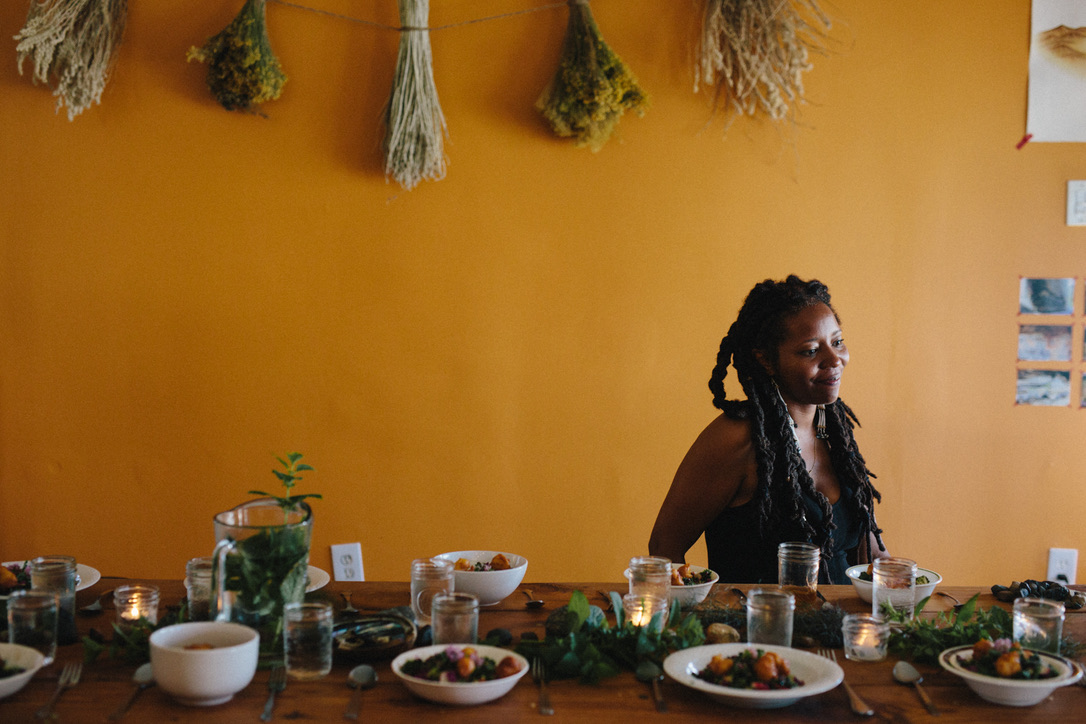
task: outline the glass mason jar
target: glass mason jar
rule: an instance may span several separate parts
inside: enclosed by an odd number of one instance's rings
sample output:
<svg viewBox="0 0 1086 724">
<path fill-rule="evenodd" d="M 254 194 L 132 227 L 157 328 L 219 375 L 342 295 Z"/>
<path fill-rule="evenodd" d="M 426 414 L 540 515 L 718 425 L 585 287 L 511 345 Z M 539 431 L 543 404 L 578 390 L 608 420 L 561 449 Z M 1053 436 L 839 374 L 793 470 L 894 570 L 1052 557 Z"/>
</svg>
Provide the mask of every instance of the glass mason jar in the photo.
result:
<svg viewBox="0 0 1086 724">
<path fill-rule="evenodd" d="M 904 613 L 907 619 L 912 619 L 914 615 L 915 599 L 915 583 L 917 566 L 916 562 L 910 559 L 889 557 L 875 559 L 872 568 L 872 613 L 876 616 L 882 616 L 884 606 L 888 606 L 900 613 Z"/>
<path fill-rule="evenodd" d="M 643 596 L 654 596 L 659 597 L 666 601 L 670 599 L 671 573 L 671 562 L 668 558 L 649 556 L 638 556 L 630 559 L 628 571 L 629 587 L 628 593 Z"/>
<path fill-rule="evenodd" d="M 781 542 L 778 547 L 778 580 L 781 587 L 794 594 L 798 603 L 815 604 L 817 600 L 817 589 L 821 552 L 820 548 L 812 544 L 801 542 Z"/>
<path fill-rule="evenodd" d="M 205 621 L 210 619 L 210 601 L 212 585 L 213 561 L 212 557 L 207 556 L 190 559 L 187 564 L 185 583 L 187 595 L 188 615 L 190 621 Z"/>
<path fill-rule="evenodd" d="M 299 603 L 303 601 L 307 585 L 309 552 L 312 527 L 312 511 L 305 501 L 285 510 L 274 498 L 259 498 L 214 516 L 214 527 L 217 544 L 213 555 L 214 563 L 212 602 L 214 620 L 236 622 L 252 627 L 260 633 L 260 656 L 262 665 L 282 664 L 284 655 L 283 628 L 283 608 L 286 603 Z"/>
</svg>

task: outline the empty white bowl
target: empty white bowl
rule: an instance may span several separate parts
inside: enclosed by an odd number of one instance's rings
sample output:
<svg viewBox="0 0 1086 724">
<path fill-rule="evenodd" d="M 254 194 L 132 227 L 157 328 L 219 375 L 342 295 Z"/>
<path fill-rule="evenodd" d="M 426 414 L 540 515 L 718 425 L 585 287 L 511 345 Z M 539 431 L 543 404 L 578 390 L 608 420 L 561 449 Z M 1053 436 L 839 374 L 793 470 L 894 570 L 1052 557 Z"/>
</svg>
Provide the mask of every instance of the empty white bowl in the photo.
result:
<svg viewBox="0 0 1086 724">
<path fill-rule="evenodd" d="M 446 560 L 455 565 L 456 561 L 462 558 L 473 563 L 488 563 L 500 552 L 510 561 L 511 568 L 504 570 L 480 571 L 470 571 L 454 570 L 454 591 L 470 593 L 477 597 L 481 606 L 497 604 L 517 589 L 524 577 L 528 562 L 526 558 L 515 554 L 497 551 L 467 550 L 440 554 L 437 558 Z"/>
<path fill-rule="evenodd" d="M 393 660 L 391 667 L 393 671 L 413 694 L 438 703 L 458 705 L 474 705 L 492 701 L 508 693 L 528 670 L 528 663 L 525 658 L 507 649 L 483 645 L 453 645 L 443 644 L 412 649 L 402 653 Z M 518 663 L 520 667 L 518 672 L 510 676 L 489 681 L 463 682 L 432 681 L 403 674 L 401 670 L 406 661 L 416 659 L 426 659 L 450 647 L 462 648 L 468 646 L 475 649 L 480 656 L 487 657 L 499 663 L 507 656 L 513 657 Z"/>
<path fill-rule="evenodd" d="M 11 676 L 0 678 L 0 699 L 10 696 L 23 688 L 43 665 L 44 657 L 41 653 L 34 649 L 23 645 L 7 643 L 0 643 L 0 658 L 5 666 L 23 668 L 23 672 Z"/>
<path fill-rule="evenodd" d="M 258 664 L 259 634 L 254 629 L 237 623 L 220 622 L 188 622 L 164 627 L 153 632 L 149 638 L 151 663 L 157 685 L 179 702 L 194 706 L 209 706 L 224 703 L 248 685 L 253 679 Z M 191 646 L 211 646 L 211 648 L 185 648 Z"/>
<path fill-rule="evenodd" d="M 1067 659 L 1047 653 L 1036 651 L 1031 652 L 1042 658 L 1058 675 L 1052 678 L 1032 680 L 1017 680 L 984 675 L 964 668 L 958 659 L 962 658 L 968 661 L 972 660 L 972 646 L 967 645 L 944 650 L 939 657 L 939 663 L 946 670 L 962 678 L 977 695 L 989 702 L 1007 706 L 1030 706 L 1040 703 L 1058 688 L 1077 682 L 1082 676 L 1080 669 Z"/>
<path fill-rule="evenodd" d="M 872 581 L 860 580 L 859 575 L 867 572 L 868 564 L 860 564 L 848 568 L 846 573 L 858 595 L 863 600 L 870 603 L 872 599 Z M 916 577 L 925 576 L 929 579 L 927 584 L 920 584 L 916 586 L 916 603 L 932 595 L 936 587 L 942 580 L 942 576 L 931 570 L 917 567 Z"/>
</svg>

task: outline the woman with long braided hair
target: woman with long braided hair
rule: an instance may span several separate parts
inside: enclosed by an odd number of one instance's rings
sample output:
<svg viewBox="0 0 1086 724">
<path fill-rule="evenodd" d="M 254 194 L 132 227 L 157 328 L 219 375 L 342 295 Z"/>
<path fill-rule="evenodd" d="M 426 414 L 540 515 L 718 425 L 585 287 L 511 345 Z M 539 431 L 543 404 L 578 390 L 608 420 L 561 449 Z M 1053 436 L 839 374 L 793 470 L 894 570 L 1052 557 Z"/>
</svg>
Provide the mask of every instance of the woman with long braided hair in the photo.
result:
<svg viewBox="0 0 1086 724">
<path fill-rule="evenodd" d="M 722 343 L 709 384 L 715 406 L 723 411 L 698 437 L 681 463 L 660 510 L 649 541 L 649 552 L 679 562 L 704 531 L 710 568 L 728 583 L 777 582 L 777 544 L 788 541 L 810 542 L 821 548 L 820 582 L 847 583 L 846 567 L 887 555 L 874 514 L 874 503 L 881 500 L 852 433 L 858 418 L 839 397 L 841 375 L 850 358 L 827 287 L 817 280 L 804 281 L 793 275 L 782 281 L 767 280 L 754 286 Z M 745 400 L 727 399 L 723 382 L 730 364 L 747 396 Z"/>
</svg>

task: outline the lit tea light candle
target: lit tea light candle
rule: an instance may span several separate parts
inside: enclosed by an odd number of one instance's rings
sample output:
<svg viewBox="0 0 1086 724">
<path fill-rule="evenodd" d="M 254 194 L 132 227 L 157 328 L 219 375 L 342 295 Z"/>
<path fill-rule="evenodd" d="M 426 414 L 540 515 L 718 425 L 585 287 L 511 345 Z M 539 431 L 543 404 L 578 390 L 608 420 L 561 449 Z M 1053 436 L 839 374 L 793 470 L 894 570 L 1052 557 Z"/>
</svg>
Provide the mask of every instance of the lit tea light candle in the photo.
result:
<svg viewBox="0 0 1086 724">
<path fill-rule="evenodd" d="M 137 584 L 119 586 L 114 592 L 114 603 L 117 614 L 117 624 L 130 626 L 144 619 L 153 625 L 157 623 L 157 619 L 159 600 L 159 589 L 152 585 Z"/>
<path fill-rule="evenodd" d="M 667 600 L 659 596 L 632 594 L 626 594 L 623 598 L 623 611 L 626 621 L 639 628 L 649 625 L 657 613 L 661 613 L 660 620 L 660 626 L 662 627 L 667 616 L 668 606 Z"/>
<path fill-rule="evenodd" d="M 867 614 L 850 614 L 845 616 L 842 626 L 843 641 L 846 658 L 858 661 L 880 661 L 886 658 L 889 633 L 889 624 L 877 617 Z"/>
</svg>

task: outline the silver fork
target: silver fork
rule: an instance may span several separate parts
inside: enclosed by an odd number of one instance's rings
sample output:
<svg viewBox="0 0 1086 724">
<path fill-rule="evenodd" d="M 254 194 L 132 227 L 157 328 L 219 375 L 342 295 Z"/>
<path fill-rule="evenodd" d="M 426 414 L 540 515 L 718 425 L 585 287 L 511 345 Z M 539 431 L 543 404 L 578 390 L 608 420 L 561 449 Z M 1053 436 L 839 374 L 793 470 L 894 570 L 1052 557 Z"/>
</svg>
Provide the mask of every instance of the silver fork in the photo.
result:
<svg viewBox="0 0 1086 724">
<path fill-rule="evenodd" d="M 534 657 L 532 663 L 532 667 L 531 671 L 533 679 L 537 684 L 539 689 L 539 703 L 538 707 L 540 715 L 554 715 L 554 710 L 550 702 L 549 695 L 546 685 L 546 671 L 541 657 Z"/>
<path fill-rule="evenodd" d="M 46 719 L 52 717 L 54 707 L 63 691 L 76 685 L 81 677 L 82 663 L 76 662 L 69 662 L 64 666 L 58 679 L 57 687 L 45 705 L 36 712 L 37 719 Z"/>
<path fill-rule="evenodd" d="M 286 684 L 286 670 L 285 666 L 276 666 L 271 672 L 268 683 L 269 695 L 264 708 L 263 712 L 259 718 L 263 721 L 270 721 L 272 717 L 272 711 L 274 706 L 276 694 L 284 689 Z"/>
<path fill-rule="evenodd" d="M 854 714 L 867 717 L 875 714 L 874 710 L 863 700 L 859 697 L 847 682 L 842 679 L 842 683 L 848 696 L 851 709 Z M 819 649 L 818 654 L 835 662 L 837 661 L 835 650 L 829 649 Z"/>
</svg>

